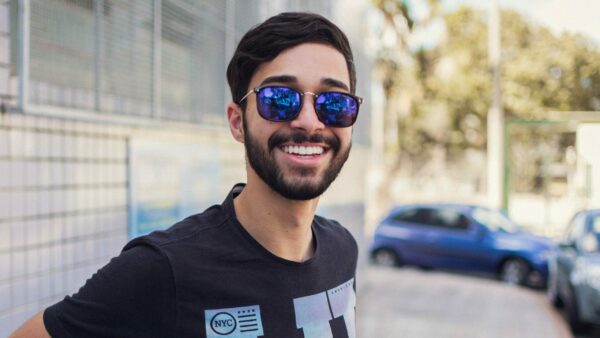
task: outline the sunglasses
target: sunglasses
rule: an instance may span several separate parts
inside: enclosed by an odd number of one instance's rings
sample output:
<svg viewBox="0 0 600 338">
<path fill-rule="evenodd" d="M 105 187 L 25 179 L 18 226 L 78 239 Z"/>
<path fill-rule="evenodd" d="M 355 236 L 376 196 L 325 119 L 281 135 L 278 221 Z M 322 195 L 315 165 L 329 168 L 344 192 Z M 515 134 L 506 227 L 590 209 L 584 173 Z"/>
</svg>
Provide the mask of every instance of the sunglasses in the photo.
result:
<svg viewBox="0 0 600 338">
<path fill-rule="evenodd" d="M 312 95 L 314 98 L 314 105 L 317 116 L 320 121 L 327 126 L 334 127 L 350 127 L 355 123 L 358 113 L 360 104 L 362 104 L 363 99 L 348 93 L 332 91 L 322 92 L 317 94 L 310 92 L 301 92 L 295 89 L 284 86 L 260 86 L 254 88 L 243 97 L 239 103 L 243 102 L 251 93 L 256 93 L 257 97 L 257 109 L 260 116 L 269 121 L 278 122 L 286 122 L 295 119 L 300 113 L 305 95 Z"/>
</svg>

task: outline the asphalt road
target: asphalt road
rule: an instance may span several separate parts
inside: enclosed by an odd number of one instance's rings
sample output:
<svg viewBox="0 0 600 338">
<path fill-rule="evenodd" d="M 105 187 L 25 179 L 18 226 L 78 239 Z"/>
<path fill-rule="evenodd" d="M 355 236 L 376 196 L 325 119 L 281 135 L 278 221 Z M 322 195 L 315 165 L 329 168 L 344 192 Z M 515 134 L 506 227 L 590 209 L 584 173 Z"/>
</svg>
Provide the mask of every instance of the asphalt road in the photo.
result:
<svg viewBox="0 0 600 338">
<path fill-rule="evenodd" d="M 432 337 L 437 338 L 530 338 L 534 337 L 553 338 L 569 338 L 573 337 L 560 313 L 555 310 L 547 300 L 544 291 L 506 285 L 494 279 L 456 274 L 433 270 L 426 271 L 410 268 L 390 268 L 369 266 L 363 278 L 368 279 L 358 294 L 357 313 L 357 338 L 397 338 L 401 337 L 416 338 Z M 582 336 L 576 338 L 600 337 L 592 332 L 593 336 Z"/>
</svg>

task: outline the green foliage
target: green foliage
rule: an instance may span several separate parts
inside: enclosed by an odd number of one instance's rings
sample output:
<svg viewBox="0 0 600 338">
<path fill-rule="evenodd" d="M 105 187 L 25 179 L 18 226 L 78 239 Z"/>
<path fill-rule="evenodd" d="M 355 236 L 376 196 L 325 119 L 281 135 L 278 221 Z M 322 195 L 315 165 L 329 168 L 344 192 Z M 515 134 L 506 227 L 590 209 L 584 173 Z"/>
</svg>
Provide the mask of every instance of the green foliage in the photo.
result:
<svg viewBox="0 0 600 338">
<path fill-rule="evenodd" d="M 460 152 L 468 148 L 486 149 L 486 119 L 491 100 L 491 74 L 488 61 L 486 13 L 465 7 L 444 15 L 438 6 L 431 6 L 431 16 L 418 22 L 410 18 L 405 0 L 373 0 L 373 4 L 383 13 L 386 29 L 395 31 L 397 44 L 393 46 L 382 44 L 376 62 L 376 71 L 385 87 L 387 120 L 397 123 L 397 143 L 388 147 L 414 159 L 425 156 L 434 147 L 443 146 L 449 153 Z M 555 36 L 546 28 L 530 22 L 518 13 L 510 10 L 503 10 L 501 14 L 501 43 L 502 47 L 501 82 L 504 110 L 508 117 L 528 118 L 544 118 L 547 111 L 600 110 L 600 52 L 597 47 L 580 35 L 566 34 Z M 446 27 L 445 37 L 437 47 L 429 50 L 410 50 L 406 42 L 412 33 L 436 17 L 443 17 Z"/>
<path fill-rule="evenodd" d="M 566 34 L 556 37 L 547 28 L 525 23 L 522 17 L 514 12 L 505 12 L 502 18 L 504 27 L 502 40 L 503 50 L 502 85 L 505 110 L 512 115 L 523 118 L 543 118 L 545 111 L 552 110 L 564 111 L 583 110 L 600 110 L 600 51 L 581 35 Z"/>
</svg>

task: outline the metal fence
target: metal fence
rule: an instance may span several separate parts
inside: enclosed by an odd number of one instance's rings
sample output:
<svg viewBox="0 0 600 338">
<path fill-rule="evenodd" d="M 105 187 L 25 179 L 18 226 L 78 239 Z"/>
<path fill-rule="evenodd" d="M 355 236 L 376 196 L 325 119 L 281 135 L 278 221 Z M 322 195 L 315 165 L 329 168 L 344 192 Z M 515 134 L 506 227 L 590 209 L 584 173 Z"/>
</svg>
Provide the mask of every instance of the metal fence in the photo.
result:
<svg viewBox="0 0 600 338">
<path fill-rule="evenodd" d="M 282 1 L 254 0 L 245 1 L 221 0 L 133 0 L 129 1 L 107 0 L 29 0 L 27 8 L 20 19 L 28 28 L 22 33 L 29 36 L 29 43 L 25 45 L 23 67 L 28 67 L 27 85 L 28 105 L 45 107 L 50 106 L 114 115 L 137 116 L 205 124 L 224 124 L 224 106 L 230 98 L 225 80 L 226 62 L 232 53 L 236 42 L 248 28 L 270 15 L 283 10 L 311 10 L 322 13 L 329 13 L 330 2 L 287 0 Z"/>
</svg>

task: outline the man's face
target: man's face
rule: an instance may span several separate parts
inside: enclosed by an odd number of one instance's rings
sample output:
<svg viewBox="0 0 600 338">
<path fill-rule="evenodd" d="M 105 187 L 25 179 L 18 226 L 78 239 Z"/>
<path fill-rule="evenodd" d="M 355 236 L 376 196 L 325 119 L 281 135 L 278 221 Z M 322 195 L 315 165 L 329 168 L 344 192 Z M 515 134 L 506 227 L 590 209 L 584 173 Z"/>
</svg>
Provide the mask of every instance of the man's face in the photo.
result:
<svg viewBox="0 0 600 338">
<path fill-rule="evenodd" d="M 263 119 L 256 110 L 256 95 L 252 94 L 248 98 L 244 119 L 244 141 L 250 169 L 272 189 L 288 199 L 299 200 L 309 200 L 321 195 L 337 176 L 348 157 L 351 146 L 351 128 L 334 128 L 325 126 L 318 118 L 314 109 L 313 95 L 304 95 L 302 109 L 295 120 L 287 122 L 273 122 Z M 349 76 L 345 60 L 342 54 L 330 46 L 313 43 L 305 43 L 284 51 L 273 60 L 263 64 L 257 69 L 250 82 L 249 88 L 265 85 L 282 85 L 292 87 L 302 92 L 319 93 L 325 91 L 340 91 L 349 92 Z"/>
</svg>

